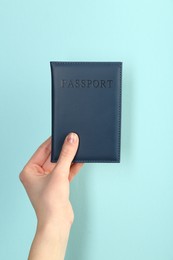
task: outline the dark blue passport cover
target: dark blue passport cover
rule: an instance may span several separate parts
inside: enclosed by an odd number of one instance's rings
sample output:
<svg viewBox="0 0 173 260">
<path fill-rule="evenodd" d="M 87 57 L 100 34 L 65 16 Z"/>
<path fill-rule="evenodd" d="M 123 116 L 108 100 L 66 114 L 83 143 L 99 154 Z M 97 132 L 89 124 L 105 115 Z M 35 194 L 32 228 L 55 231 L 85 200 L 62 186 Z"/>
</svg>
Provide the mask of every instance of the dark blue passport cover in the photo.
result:
<svg viewBox="0 0 173 260">
<path fill-rule="evenodd" d="M 51 75 L 51 93 L 52 125 L 51 162 L 57 162 L 66 135 L 71 132 L 76 132 L 79 137 L 79 144 L 77 152 L 72 162 L 105 163 L 120 163 L 121 131 L 121 118 L 122 66 L 122 62 L 66 62 L 50 61 Z"/>
</svg>

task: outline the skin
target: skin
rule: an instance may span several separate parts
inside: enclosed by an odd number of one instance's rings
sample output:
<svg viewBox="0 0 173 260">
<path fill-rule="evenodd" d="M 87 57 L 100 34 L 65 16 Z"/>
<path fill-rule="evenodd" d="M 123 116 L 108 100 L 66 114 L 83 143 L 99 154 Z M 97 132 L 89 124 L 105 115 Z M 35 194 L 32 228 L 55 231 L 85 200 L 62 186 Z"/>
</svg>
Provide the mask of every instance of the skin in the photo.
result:
<svg viewBox="0 0 173 260">
<path fill-rule="evenodd" d="M 57 163 L 50 163 L 51 149 L 51 136 L 45 142 L 41 144 L 19 174 L 19 178 L 22 183 L 33 206 L 37 217 L 37 229 L 29 253 L 28 260 L 62 260 L 64 259 L 69 236 L 71 227 L 74 220 L 74 214 L 72 206 L 69 200 L 70 183 L 74 177 L 79 171 L 84 164 L 85 163 L 71 163 L 77 151 L 79 143 L 79 138 L 77 134 L 73 133 L 69 133 L 65 139 Z"/>
</svg>

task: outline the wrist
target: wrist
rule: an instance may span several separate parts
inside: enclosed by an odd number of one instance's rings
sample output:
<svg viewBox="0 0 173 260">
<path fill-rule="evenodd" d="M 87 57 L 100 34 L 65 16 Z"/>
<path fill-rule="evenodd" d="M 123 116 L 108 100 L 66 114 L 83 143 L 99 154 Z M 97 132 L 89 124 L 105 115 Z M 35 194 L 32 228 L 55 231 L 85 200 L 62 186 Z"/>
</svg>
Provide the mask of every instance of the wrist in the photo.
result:
<svg viewBox="0 0 173 260">
<path fill-rule="evenodd" d="M 48 221 L 43 223 L 38 221 L 36 233 L 31 247 L 30 254 L 28 259 L 30 260 L 45 259 L 53 259 L 64 260 L 65 253 L 68 241 L 71 226 L 69 224 L 65 223 L 55 223 L 51 221 Z"/>
<path fill-rule="evenodd" d="M 49 220 L 45 222 L 38 221 L 37 224 L 37 229 L 36 233 L 37 233 L 50 238 L 51 239 L 56 239 L 64 241 L 66 239 L 68 239 L 69 234 L 72 224 L 68 222 L 58 222 L 50 220 Z"/>
</svg>

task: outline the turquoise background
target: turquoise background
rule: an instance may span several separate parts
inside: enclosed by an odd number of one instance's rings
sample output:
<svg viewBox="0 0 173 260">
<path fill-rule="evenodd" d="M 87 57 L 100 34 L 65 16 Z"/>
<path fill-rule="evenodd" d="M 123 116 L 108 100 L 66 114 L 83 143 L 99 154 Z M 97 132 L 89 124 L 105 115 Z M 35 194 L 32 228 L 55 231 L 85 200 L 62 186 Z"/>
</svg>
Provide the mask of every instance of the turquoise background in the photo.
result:
<svg viewBox="0 0 173 260">
<path fill-rule="evenodd" d="M 58 1 L 24 1 L 20 0 L 10 1 L 1 0 L 0 7 L 0 118 L 1 125 L 0 130 L 1 147 L 0 156 L 1 160 L 0 169 L 0 241 L 0 259 L 14 260 L 22 260 L 27 258 L 36 227 L 36 216 L 23 187 L 18 178 L 20 171 L 40 144 L 51 135 L 51 114 L 50 61 L 123 61 L 123 70 L 121 164 L 86 164 L 71 184 L 71 200 L 75 214 L 75 218 L 70 235 L 66 256 L 66 260 L 103 260 L 107 259 L 124 260 L 173 260 L 173 4 L 172 0 L 156 1 L 118 0 Z"/>
</svg>

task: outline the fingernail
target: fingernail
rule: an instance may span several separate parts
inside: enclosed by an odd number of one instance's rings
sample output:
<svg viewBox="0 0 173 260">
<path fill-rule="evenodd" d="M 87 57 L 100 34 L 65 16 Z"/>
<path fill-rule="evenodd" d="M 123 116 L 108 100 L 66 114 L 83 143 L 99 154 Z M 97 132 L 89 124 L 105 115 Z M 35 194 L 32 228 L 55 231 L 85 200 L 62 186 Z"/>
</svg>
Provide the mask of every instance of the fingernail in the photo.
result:
<svg viewBox="0 0 173 260">
<path fill-rule="evenodd" d="M 74 143 L 77 139 L 77 137 L 76 133 L 70 133 L 67 137 L 67 141 L 70 143 Z"/>
</svg>

